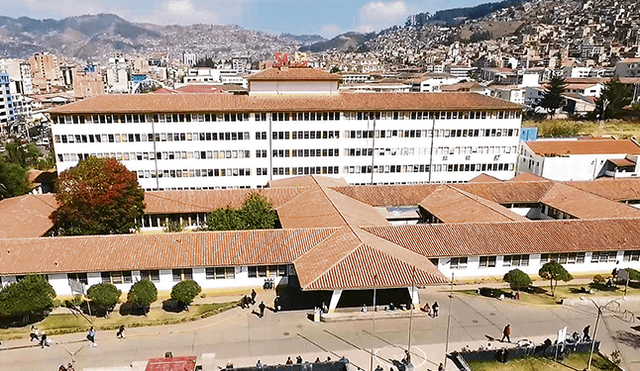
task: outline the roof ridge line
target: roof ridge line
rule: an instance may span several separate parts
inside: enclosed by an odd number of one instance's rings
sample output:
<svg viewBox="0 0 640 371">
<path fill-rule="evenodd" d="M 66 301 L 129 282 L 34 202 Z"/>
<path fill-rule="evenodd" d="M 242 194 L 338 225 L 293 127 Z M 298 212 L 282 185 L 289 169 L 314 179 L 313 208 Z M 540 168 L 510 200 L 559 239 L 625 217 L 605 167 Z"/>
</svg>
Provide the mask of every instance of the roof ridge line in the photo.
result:
<svg viewBox="0 0 640 371">
<path fill-rule="evenodd" d="M 362 239 L 351 224 L 336 205 L 329 195 L 327 193 L 323 186 L 318 182 L 315 176 L 316 175 L 311 175 L 311 177 L 321 191 L 332 206 L 336 211 L 340 217 L 345 223 L 348 228 L 355 234 L 358 240 L 362 243 L 365 243 Z"/>
<path fill-rule="evenodd" d="M 505 211 L 509 212 L 511 211 L 498 203 L 484 198 L 466 191 L 450 186 L 450 188 L 453 188 L 464 196 L 480 204 L 485 207 L 486 207 L 499 214 L 513 221 L 515 221 L 512 216 L 505 213 Z M 494 203 L 499 206 L 506 210 L 501 210 L 496 208 L 489 203 Z"/>
<path fill-rule="evenodd" d="M 281 187 L 284 188 L 307 188 L 302 192 L 301 192 L 286 202 L 280 205 L 278 208 L 274 208 L 274 210 L 277 210 L 282 207 L 286 205 L 310 191 L 312 190 L 312 187 L 308 186 L 303 186 L 305 187 Z M 276 188 L 271 188 L 274 189 L 278 189 Z"/>
<path fill-rule="evenodd" d="M 30 194 L 30 195 L 35 197 L 38 201 L 50 207 L 55 210 L 57 207 L 50 204 L 39 197 L 38 196 L 44 195 L 42 194 Z M 53 195 L 53 199 L 56 200 L 56 197 L 54 193 Z"/>
<path fill-rule="evenodd" d="M 552 182 L 552 186 L 540 197 L 538 201 L 539 203 L 543 203 L 542 201 L 556 185 L 559 182 L 553 181 Z"/>
</svg>

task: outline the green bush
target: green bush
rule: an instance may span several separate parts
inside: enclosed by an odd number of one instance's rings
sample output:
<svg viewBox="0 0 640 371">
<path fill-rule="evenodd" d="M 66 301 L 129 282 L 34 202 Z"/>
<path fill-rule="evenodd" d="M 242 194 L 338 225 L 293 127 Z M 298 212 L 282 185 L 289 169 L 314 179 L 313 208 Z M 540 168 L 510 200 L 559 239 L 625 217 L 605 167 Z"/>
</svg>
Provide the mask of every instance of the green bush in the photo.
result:
<svg viewBox="0 0 640 371">
<path fill-rule="evenodd" d="M 530 286 L 532 282 L 530 278 L 527 274 L 522 271 L 518 269 L 513 269 L 504 275 L 503 281 L 508 282 L 513 290 L 521 290 L 525 289 Z"/>
<path fill-rule="evenodd" d="M 109 309 L 111 309 L 116 305 L 121 294 L 121 290 L 117 289 L 113 284 L 107 283 L 102 283 L 100 284 L 92 285 L 87 291 L 87 296 L 90 300 L 96 304 L 101 305 Z"/>
<path fill-rule="evenodd" d="M 141 280 L 133 285 L 129 291 L 127 297 L 128 302 L 145 307 L 149 307 L 152 303 L 156 301 L 158 297 L 158 292 L 156 287 L 154 283 L 148 280 Z"/>
<path fill-rule="evenodd" d="M 175 300 L 184 306 L 190 305 L 195 297 L 201 292 L 201 288 L 195 281 L 191 280 L 185 280 L 173 286 L 171 293 L 171 299 Z"/>
<path fill-rule="evenodd" d="M 56 296 L 55 290 L 48 282 L 44 275 L 38 275 L 30 274 L 20 281 L 15 283 L 11 283 L 0 290 L 0 316 L 16 316 L 21 315 L 27 318 L 32 314 L 36 312 L 40 312 L 51 308 L 54 304 L 53 300 Z"/>
<path fill-rule="evenodd" d="M 593 278 L 593 281 L 591 281 L 595 284 L 604 284 L 606 282 L 605 278 L 601 275 L 600 274 L 596 274 Z"/>
</svg>

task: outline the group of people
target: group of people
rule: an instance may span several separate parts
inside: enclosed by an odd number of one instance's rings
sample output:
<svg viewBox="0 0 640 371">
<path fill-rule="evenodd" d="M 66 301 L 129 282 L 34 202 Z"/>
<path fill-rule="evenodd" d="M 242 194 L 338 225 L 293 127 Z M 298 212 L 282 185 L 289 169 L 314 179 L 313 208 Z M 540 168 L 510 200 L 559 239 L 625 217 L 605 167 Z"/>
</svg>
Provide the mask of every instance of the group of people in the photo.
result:
<svg viewBox="0 0 640 371">
<path fill-rule="evenodd" d="M 48 338 L 46 333 L 44 331 L 40 332 L 37 327 L 36 327 L 32 325 L 31 327 L 30 336 L 30 341 L 33 342 L 34 340 L 38 342 L 42 349 L 46 346 L 49 347 L 51 343 L 51 339 Z"/>
<path fill-rule="evenodd" d="M 241 308 L 245 309 L 246 308 L 250 308 L 251 306 L 256 304 L 257 293 L 254 288 L 249 295 L 245 295 L 241 298 L 240 303 Z M 281 306 L 280 296 L 276 295 L 274 299 L 273 307 L 273 311 L 276 312 L 280 311 L 282 307 Z M 267 307 L 262 300 L 258 305 L 258 310 L 260 310 L 256 313 L 261 319 L 264 315 L 265 311 Z"/>
<path fill-rule="evenodd" d="M 295 364 L 300 364 L 304 363 L 303 359 L 300 354 L 295 359 Z M 262 360 L 258 360 L 255 366 L 259 369 L 263 369 L 266 365 L 260 361 Z M 285 362 L 286 365 L 290 365 L 294 364 L 294 360 L 289 356 L 288 356 L 286 361 Z M 341 357 L 340 361 L 345 363 L 345 364 L 349 362 L 345 357 Z M 233 365 L 229 359 L 226 369 L 227 368 L 233 368 Z M 314 362 L 315 363 L 320 363 L 322 362 L 318 356 Z M 328 357 L 327 358 L 324 362 L 330 362 L 332 358 Z"/>
<path fill-rule="evenodd" d="M 430 306 L 429 307 L 429 303 L 425 303 L 425 304 L 421 309 L 421 311 L 425 312 L 430 316 L 433 318 L 437 317 L 439 313 L 439 305 L 437 301 L 436 301 Z"/>
<path fill-rule="evenodd" d="M 59 371 L 75 371 L 75 368 L 74 368 L 72 363 L 68 363 L 68 365 L 66 366 L 63 364 L 61 364 L 58 370 Z"/>
</svg>

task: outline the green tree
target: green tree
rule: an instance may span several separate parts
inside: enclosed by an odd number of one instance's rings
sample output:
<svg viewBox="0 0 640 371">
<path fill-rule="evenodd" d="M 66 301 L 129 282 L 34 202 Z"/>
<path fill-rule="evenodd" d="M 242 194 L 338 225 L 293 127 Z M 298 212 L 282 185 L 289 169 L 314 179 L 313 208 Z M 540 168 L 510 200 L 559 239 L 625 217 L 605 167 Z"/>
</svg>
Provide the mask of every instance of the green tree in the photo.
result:
<svg viewBox="0 0 640 371">
<path fill-rule="evenodd" d="M 158 292 L 156 287 L 154 283 L 148 280 L 142 280 L 135 283 L 128 292 L 127 297 L 128 302 L 146 307 L 148 307 L 154 302 L 158 299 Z"/>
<path fill-rule="evenodd" d="M 31 189 L 28 179 L 28 174 L 26 170 L 17 164 L 5 162 L 0 159 L 0 199 L 18 196 L 28 193 Z"/>
<path fill-rule="evenodd" d="M 105 307 L 111 310 L 117 303 L 119 299 L 121 294 L 121 290 L 117 289 L 115 285 L 108 283 L 102 283 L 93 285 L 87 290 L 86 296 L 94 303 Z"/>
<path fill-rule="evenodd" d="M 6 286 L 0 291 L 0 316 L 12 316 L 23 315 L 27 321 L 31 314 L 51 308 L 53 305 L 53 300 L 56 296 L 55 290 L 48 282 L 44 275 L 38 275 L 30 274 L 20 281 Z"/>
<path fill-rule="evenodd" d="M 543 97 L 539 103 L 539 106 L 546 109 L 551 115 L 552 118 L 559 108 L 563 107 L 564 103 L 564 99 L 562 95 L 564 92 L 567 85 L 564 78 L 561 74 L 556 73 L 550 80 L 548 85 L 542 93 Z"/>
<path fill-rule="evenodd" d="M 599 118 L 604 120 L 605 119 L 616 118 L 621 115 L 623 107 L 630 104 L 632 99 L 632 94 L 630 88 L 621 82 L 617 76 L 614 76 L 611 80 L 606 83 L 604 88 L 601 93 L 600 97 L 596 101 L 596 112 Z"/>
<path fill-rule="evenodd" d="M 567 282 L 573 279 L 572 275 L 559 263 L 555 261 L 551 261 L 546 263 L 540 268 L 539 272 L 539 276 L 545 280 L 549 280 L 550 282 L 551 292 L 554 297 L 555 295 L 555 290 L 557 286 L 557 282 L 560 280 L 566 282 Z"/>
<path fill-rule="evenodd" d="M 25 144 L 21 144 L 18 139 L 13 138 L 7 142 L 5 146 L 5 154 L 4 156 L 6 160 L 11 163 L 17 164 L 23 168 L 27 169 L 36 165 L 41 155 L 40 151 L 35 144 L 31 143 Z"/>
<path fill-rule="evenodd" d="M 277 215 L 272 205 L 267 201 L 266 197 L 252 191 L 244 201 L 241 209 L 236 209 L 229 206 L 217 209 L 208 214 L 207 219 L 202 228 L 204 230 L 233 230 L 256 229 L 270 229 L 275 227 L 277 220 Z"/>
<path fill-rule="evenodd" d="M 519 269 L 513 269 L 506 273 L 503 278 L 503 281 L 508 282 L 513 290 L 520 290 L 525 289 L 530 286 L 532 282 L 529 276 L 525 273 Z"/>
<path fill-rule="evenodd" d="M 208 214 L 206 221 L 201 229 L 210 231 L 221 230 L 240 230 L 245 229 L 245 226 L 241 216 L 240 210 L 228 206 L 226 207 L 217 209 Z"/>
<path fill-rule="evenodd" d="M 165 226 L 163 227 L 163 231 L 166 233 L 176 233 L 183 232 L 185 228 L 184 227 L 183 223 L 178 220 L 169 220 Z"/>
<path fill-rule="evenodd" d="M 631 268 L 624 268 L 626 269 L 623 269 L 627 271 L 629 275 L 629 279 L 633 281 L 640 281 L 640 273 L 638 270 Z"/>
<path fill-rule="evenodd" d="M 137 182 L 136 173 L 130 171 L 117 160 L 110 158 L 103 158 L 89 157 L 76 166 L 61 173 L 56 183 L 56 198 L 60 206 L 54 211 L 50 217 L 54 222 L 58 234 L 73 235 L 102 234 L 116 234 L 129 233 L 139 229 L 139 221 L 144 212 L 144 192 Z"/>
<path fill-rule="evenodd" d="M 175 300 L 185 307 L 191 304 L 194 298 L 201 292 L 201 288 L 195 281 L 191 280 L 185 280 L 173 286 L 171 293 L 171 299 Z"/>
<path fill-rule="evenodd" d="M 241 210 L 241 217 L 245 225 L 245 229 L 273 229 L 277 220 L 277 216 L 273 206 L 269 203 L 265 197 L 253 191 L 243 202 L 243 206 Z"/>
</svg>

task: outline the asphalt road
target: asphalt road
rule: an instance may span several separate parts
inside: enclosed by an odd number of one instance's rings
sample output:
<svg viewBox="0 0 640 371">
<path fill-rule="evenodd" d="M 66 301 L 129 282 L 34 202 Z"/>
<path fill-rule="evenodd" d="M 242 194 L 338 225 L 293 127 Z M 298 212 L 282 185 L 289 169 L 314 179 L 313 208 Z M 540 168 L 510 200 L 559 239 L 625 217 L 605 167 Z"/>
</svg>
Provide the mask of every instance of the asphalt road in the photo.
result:
<svg viewBox="0 0 640 371">
<path fill-rule="evenodd" d="M 330 357 L 335 360 L 344 355 L 356 366 L 369 370 L 373 350 L 375 363 L 388 370 L 389 359 L 400 358 L 409 341 L 409 318 L 385 319 L 383 313 L 376 315 L 375 323 L 371 320 L 325 323 L 314 323 L 307 319 L 306 311 L 272 313 L 268 311 L 262 320 L 249 310 L 235 309 L 203 320 L 177 325 L 128 329 L 126 340 L 116 340 L 115 331 L 97 333 L 97 347 L 90 347 L 84 339 L 85 334 L 73 334 L 53 337 L 54 343 L 50 348 L 28 347 L 17 349 L 5 349 L 29 344 L 28 340 L 5 341 L 0 352 L 1 371 L 26 370 L 56 370 L 60 364 L 74 361 L 77 369 L 124 366 L 153 357 L 162 357 L 167 350 L 176 355 L 198 355 L 215 352 L 217 365 L 224 367 L 229 359 L 237 367 L 254 365 L 258 359 L 267 364 L 284 363 L 289 355 L 294 359 L 298 355 L 309 361 Z M 488 340 L 487 336 L 499 338 L 505 324 L 510 323 L 512 327 L 512 341 L 525 338 L 540 342 L 547 338 L 554 340 L 556 332 L 563 326 L 568 326 L 568 332 L 579 331 L 589 323 L 593 331 L 596 311 L 592 306 L 568 307 L 563 306 L 551 307 L 529 306 L 514 302 L 467 296 L 454 296 L 449 350 L 459 349 L 467 345 L 474 350 L 491 342 L 496 346 L 502 345 Z M 421 291 L 421 299 L 436 300 L 440 303 L 440 316 L 433 319 L 417 313 L 412 322 L 411 341 L 412 360 L 418 371 L 436 370 L 439 363 L 444 361 L 449 303 L 446 292 L 430 289 Z M 608 311 L 596 337 L 603 342 L 602 352 L 608 354 L 617 347 L 622 352 L 625 370 L 640 370 L 640 331 L 630 328 L 639 324 L 623 322 Z M 640 314 L 640 302 L 626 302 L 622 308 Z M 454 370 L 450 361 L 448 369 Z"/>
</svg>

